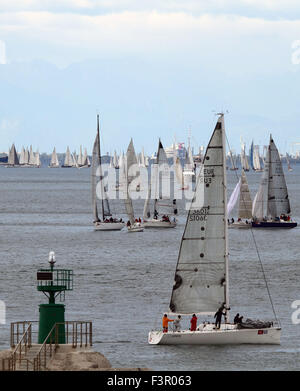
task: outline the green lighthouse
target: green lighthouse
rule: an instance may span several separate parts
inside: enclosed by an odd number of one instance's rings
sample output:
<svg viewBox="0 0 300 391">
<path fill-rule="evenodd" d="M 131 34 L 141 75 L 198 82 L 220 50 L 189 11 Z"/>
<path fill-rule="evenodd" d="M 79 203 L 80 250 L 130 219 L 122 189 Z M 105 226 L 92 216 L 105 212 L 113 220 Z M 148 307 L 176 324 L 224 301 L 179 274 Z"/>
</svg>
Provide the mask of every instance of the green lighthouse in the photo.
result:
<svg viewBox="0 0 300 391">
<path fill-rule="evenodd" d="M 52 250 L 49 254 L 49 259 L 50 269 L 39 269 L 37 272 L 37 282 L 38 280 L 37 290 L 42 292 L 47 296 L 49 300 L 48 304 L 41 304 L 39 307 L 39 322 L 38 343 L 42 344 L 48 336 L 51 330 L 56 323 L 59 323 L 58 330 L 58 343 L 65 344 L 65 328 L 64 324 L 65 320 L 65 304 L 56 304 L 55 300 L 58 295 L 63 302 L 65 295 L 65 291 L 73 290 L 73 270 L 61 269 L 54 269 L 55 259 L 55 254 Z"/>
</svg>

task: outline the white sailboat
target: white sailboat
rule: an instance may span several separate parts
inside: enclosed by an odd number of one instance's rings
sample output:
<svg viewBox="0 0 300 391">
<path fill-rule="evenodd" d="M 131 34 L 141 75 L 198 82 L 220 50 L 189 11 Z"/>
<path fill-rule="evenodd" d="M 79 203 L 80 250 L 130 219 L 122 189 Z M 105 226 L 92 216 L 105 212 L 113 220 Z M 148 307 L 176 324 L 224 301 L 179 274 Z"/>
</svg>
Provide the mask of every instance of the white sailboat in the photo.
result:
<svg viewBox="0 0 300 391">
<path fill-rule="evenodd" d="M 181 243 L 169 308 L 169 315 L 188 315 L 197 314 L 206 316 L 215 314 L 218 309 L 225 310 L 225 322 L 217 329 L 213 324 L 201 323 L 194 332 L 189 330 L 173 331 L 151 331 L 148 335 L 148 343 L 153 345 L 162 344 L 204 344 L 279 344 L 281 328 L 273 326 L 271 322 L 248 323 L 234 324 L 229 322 L 229 278 L 227 216 L 226 208 L 227 202 L 226 185 L 225 134 L 223 113 L 221 114 L 207 148 L 202 169 L 198 177 L 194 195 L 188 215 L 184 232 Z"/>
<path fill-rule="evenodd" d="M 103 181 L 102 164 L 101 159 L 100 138 L 99 119 L 99 115 L 97 115 L 97 133 L 93 148 L 92 167 L 91 173 L 92 195 L 92 201 L 94 221 L 94 229 L 98 231 L 112 231 L 121 230 L 125 225 L 122 219 L 116 220 L 118 219 L 112 217 L 110 210 L 108 197 Z M 98 214 L 97 195 L 97 188 L 100 183 L 99 189 L 101 201 L 102 221 L 100 219 Z M 98 180 L 97 176 L 100 177 L 100 182 L 97 184 Z"/>
<path fill-rule="evenodd" d="M 241 177 L 233 192 L 232 193 L 227 205 L 227 216 L 229 216 L 239 198 L 239 205 L 238 218 L 236 222 L 232 219 L 227 228 L 251 228 L 252 212 L 252 202 L 247 180 L 244 170 L 242 169 Z"/>
<path fill-rule="evenodd" d="M 192 151 L 189 144 L 186 158 L 186 162 L 184 166 L 183 175 L 187 177 L 191 177 L 193 182 L 194 180 L 195 182 L 195 166 L 193 158 Z"/>
<path fill-rule="evenodd" d="M 36 159 L 35 155 L 33 151 L 32 145 L 30 146 L 29 159 L 29 165 L 31 166 L 35 166 L 36 164 Z"/>
<path fill-rule="evenodd" d="M 36 168 L 40 168 L 42 164 L 41 163 L 39 150 L 37 150 L 35 154 L 35 166 Z"/>
<path fill-rule="evenodd" d="M 137 222 L 135 218 L 132 200 L 130 194 L 130 188 L 134 182 L 136 176 L 132 172 L 133 166 L 138 167 L 138 163 L 133 144 L 133 140 L 131 139 L 130 143 L 127 150 L 126 159 L 126 166 L 124 166 L 124 173 L 123 180 L 125 180 L 124 189 L 124 201 L 127 214 L 129 219 L 129 223 L 127 225 L 128 232 L 141 232 L 144 230 L 144 226 L 139 222 Z"/>
<path fill-rule="evenodd" d="M 243 170 L 245 171 L 249 171 L 249 166 L 248 159 L 246 155 L 246 147 L 245 143 L 241 140 L 241 165 Z"/>
<path fill-rule="evenodd" d="M 25 150 L 23 145 L 20 156 L 19 163 L 21 166 L 25 165 Z"/>
<path fill-rule="evenodd" d="M 113 162 L 113 166 L 115 169 L 119 169 L 119 165 L 118 160 L 119 160 L 117 154 L 115 150 L 114 152 Z"/>
<path fill-rule="evenodd" d="M 297 223 L 291 220 L 291 211 L 286 182 L 279 153 L 271 135 L 270 137 L 270 141 L 265 161 L 265 165 L 260 184 L 259 189 L 254 199 L 252 211 L 253 218 L 252 225 L 253 228 L 293 228 L 297 226 Z"/>
<path fill-rule="evenodd" d="M 62 166 L 62 168 L 70 168 L 75 166 L 73 158 L 70 152 L 69 147 L 67 147 L 64 163 Z"/>
<path fill-rule="evenodd" d="M 51 161 L 49 167 L 50 168 L 57 168 L 61 167 L 59 165 L 58 157 L 57 156 L 55 146 L 51 157 Z"/>
<path fill-rule="evenodd" d="M 16 151 L 16 150 L 14 143 L 9 151 L 8 158 L 8 167 L 19 167 L 19 159 L 18 155 Z"/>
<path fill-rule="evenodd" d="M 153 166 L 154 179 L 153 183 L 150 182 L 148 189 L 148 195 L 144 205 L 143 222 L 145 228 L 174 228 L 176 225 L 176 221 L 175 217 L 178 213 L 175 199 L 170 199 L 170 195 L 163 195 L 165 189 L 168 193 L 170 189 L 174 188 L 171 182 L 170 169 L 165 151 L 160 140 L 159 141 L 157 156 L 157 162 Z M 152 217 L 151 219 L 150 204 L 151 196 L 154 200 Z M 160 172 L 162 175 L 161 189 L 160 187 Z M 154 197 L 152 197 L 152 190 L 154 193 Z M 155 189 L 151 189 L 151 185 Z"/>
</svg>

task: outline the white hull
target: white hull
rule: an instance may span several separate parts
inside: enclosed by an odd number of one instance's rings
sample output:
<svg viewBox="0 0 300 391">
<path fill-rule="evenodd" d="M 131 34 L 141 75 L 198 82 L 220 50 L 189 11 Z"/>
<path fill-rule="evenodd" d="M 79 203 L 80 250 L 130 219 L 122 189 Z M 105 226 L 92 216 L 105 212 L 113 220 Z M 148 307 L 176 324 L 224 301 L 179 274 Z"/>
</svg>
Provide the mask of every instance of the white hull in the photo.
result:
<svg viewBox="0 0 300 391">
<path fill-rule="evenodd" d="M 120 230 L 125 227 L 125 223 L 118 222 L 114 223 L 109 222 L 107 223 L 103 223 L 99 222 L 101 223 L 95 223 L 94 225 L 94 229 L 97 231 L 113 231 Z"/>
<path fill-rule="evenodd" d="M 186 344 L 187 345 L 206 345 L 241 344 L 280 344 L 281 328 L 271 327 L 272 328 L 254 329 L 238 329 L 231 325 L 226 325 L 226 330 L 224 326 L 219 330 L 215 330 L 212 328 L 207 329 L 209 330 L 193 331 L 186 330 L 179 332 L 168 331 L 168 333 L 164 333 L 161 331 L 151 331 L 148 336 L 148 343 L 155 345 L 161 344 L 168 345 Z"/>
<path fill-rule="evenodd" d="M 137 224 L 135 224 L 132 226 L 127 227 L 129 233 L 130 232 L 143 232 L 144 230 L 144 226 L 139 223 Z"/>
<path fill-rule="evenodd" d="M 144 222 L 143 224 L 145 228 L 172 228 L 176 227 L 176 222 L 171 221 L 169 222 L 158 220 L 153 219 L 151 220 L 144 220 Z"/>
<path fill-rule="evenodd" d="M 243 222 L 239 222 L 231 223 L 228 225 L 228 228 L 233 228 L 244 229 L 248 229 L 252 227 L 251 221 L 249 224 L 248 222 L 248 224 L 242 221 Z"/>
</svg>

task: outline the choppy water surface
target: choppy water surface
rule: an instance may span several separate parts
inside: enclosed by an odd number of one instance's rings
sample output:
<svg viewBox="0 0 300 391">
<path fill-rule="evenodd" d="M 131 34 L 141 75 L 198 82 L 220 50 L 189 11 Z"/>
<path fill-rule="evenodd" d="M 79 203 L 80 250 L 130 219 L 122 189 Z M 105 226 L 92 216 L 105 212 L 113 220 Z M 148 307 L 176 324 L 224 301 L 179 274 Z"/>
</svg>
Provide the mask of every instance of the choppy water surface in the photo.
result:
<svg viewBox="0 0 300 391">
<path fill-rule="evenodd" d="M 0 325 L 0 349 L 7 348 L 9 344 L 9 325 L 13 320 L 38 320 L 38 304 L 46 302 L 45 297 L 36 290 L 36 270 L 47 266 L 48 254 L 50 250 L 56 251 L 57 267 L 75 269 L 74 292 L 66 292 L 66 320 L 93 320 L 94 348 L 106 355 L 113 367 L 144 367 L 161 370 L 299 370 L 300 325 L 292 325 L 292 301 L 300 299 L 299 245 L 300 235 L 299 228 L 288 230 L 260 230 L 254 232 L 276 310 L 282 326 L 281 346 L 148 346 L 147 335 L 150 329 L 161 326 L 161 316 L 168 306 L 180 242 L 186 220 L 182 214 L 177 228 L 168 230 L 147 230 L 142 233 L 129 234 L 125 231 L 117 232 L 94 232 L 92 225 L 90 183 L 90 169 L 8 169 L 0 166 L 0 260 L 1 264 L 0 283 L 0 299 L 6 302 L 7 316 L 7 325 Z M 250 231 L 229 230 L 230 248 L 230 298 L 232 316 L 238 312 L 246 317 L 266 319 L 273 316 L 257 255 Z M 295 167 L 293 172 L 287 172 L 286 177 L 294 217 L 300 224 L 300 167 Z M 250 172 L 247 176 L 253 199 L 261 174 Z M 236 173 L 228 172 L 229 193 L 237 182 Z M 113 202 L 112 209 L 125 217 L 123 203 Z M 138 216 L 142 215 L 143 201 L 135 201 Z"/>
</svg>

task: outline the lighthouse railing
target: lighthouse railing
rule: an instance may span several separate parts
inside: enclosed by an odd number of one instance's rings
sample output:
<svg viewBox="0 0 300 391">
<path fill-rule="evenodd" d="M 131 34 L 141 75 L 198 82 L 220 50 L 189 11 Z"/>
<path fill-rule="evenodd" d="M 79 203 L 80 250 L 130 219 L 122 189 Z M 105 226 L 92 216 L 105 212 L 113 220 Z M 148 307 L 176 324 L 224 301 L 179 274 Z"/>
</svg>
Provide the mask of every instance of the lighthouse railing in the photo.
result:
<svg viewBox="0 0 300 391">
<path fill-rule="evenodd" d="M 12 367 L 12 370 L 15 370 L 17 361 L 19 362 L 19 365 L 23 359 L 24 361 L 24 355 L 26 355 L 28 350 L 32 345 L 32 323 L 29 323 L 28 327 L 27 328 L 24 332 L 21 339 L 20 340 L 17 344 L 13 352 L 12 353 L 12 359 L 11 363 Z M 27 361 L 27 368 L 29 364 Z"/>
</svg>

